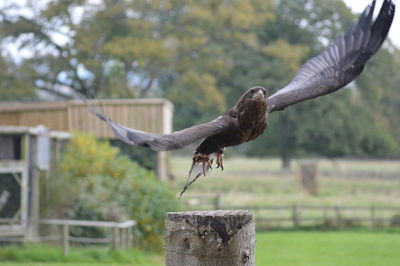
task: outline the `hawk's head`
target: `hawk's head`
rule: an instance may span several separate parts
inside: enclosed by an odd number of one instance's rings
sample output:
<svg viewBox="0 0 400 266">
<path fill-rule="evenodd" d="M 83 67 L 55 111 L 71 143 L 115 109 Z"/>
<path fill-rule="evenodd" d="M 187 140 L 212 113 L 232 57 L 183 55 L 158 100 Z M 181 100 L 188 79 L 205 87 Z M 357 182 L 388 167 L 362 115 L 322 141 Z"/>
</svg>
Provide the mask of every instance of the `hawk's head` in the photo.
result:
<svg viewBox="0 0 400 266">
<path fill-rule="evenodd" d="M 260 86 L 256 86 L 249 89 L 242 95 L 238 102 L 245 101 L 249 101 L 247 100 L 254 101 L 266 101 L 268 98 L 268 93 L 266 89 Z"/>
<path fill-rule="evenodd" d="M 267 104 L 268 98 L 268 93 L 266 89 L 260 86 L 256 86 L 247 90 L 240 98 L 236 104 L 236 109 L 240 112 L 241 112 L 246 109 L 248 110 L 253 109 L 265 109 Z"/>
</svg>

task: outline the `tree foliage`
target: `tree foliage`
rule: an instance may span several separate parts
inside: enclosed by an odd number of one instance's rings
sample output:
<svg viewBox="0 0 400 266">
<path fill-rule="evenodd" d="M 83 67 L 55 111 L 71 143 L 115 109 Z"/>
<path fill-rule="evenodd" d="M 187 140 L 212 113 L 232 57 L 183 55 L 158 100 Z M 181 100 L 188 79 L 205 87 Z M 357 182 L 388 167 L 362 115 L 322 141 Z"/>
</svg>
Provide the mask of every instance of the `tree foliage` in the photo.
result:
<svg viewBox="0 0 400 266">
<path fill-rule="evenodd" d="M 8 58 L 0 55 L 0 101 L 7 101 L 25 99 L 36 99 L 36 94 L 32 82 L 21 77 L 21 73 L 30 71 L 29 67 L 23 64 L 22 65 L 18 65 Z"/>
</svg>

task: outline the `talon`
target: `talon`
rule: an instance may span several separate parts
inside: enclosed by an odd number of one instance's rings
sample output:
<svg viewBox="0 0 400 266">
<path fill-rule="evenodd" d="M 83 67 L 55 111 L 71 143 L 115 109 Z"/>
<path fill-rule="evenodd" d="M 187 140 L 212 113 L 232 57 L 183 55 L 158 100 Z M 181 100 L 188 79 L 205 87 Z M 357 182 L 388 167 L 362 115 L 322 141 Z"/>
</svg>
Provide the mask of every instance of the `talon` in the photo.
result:
<svg viewBox="0 0 400 266">
<path fill-rule="evenodd" d="M 207 173 L 208 169 L 212 169 L 212 165 L 213 159 L 210 160 L 210 159 L 209 155 L 199 153 L 193 156 L 193 164 L 197 164 L 201 163 L 202 165 L 202 171 L 204 176 L 206 176 L 206 171 Z"/>
<path fill-rule="evenodd" d="M 197 180 L 201 175 L 202 174 L 205 176 L 207 171 L 212 168 L 213 159 L 210 159 L 210 155 L 198 153 L 193 156 L 192 161 L 193 159 L 192 165 L 189 171 L 189 175 L 186 183 L 181 192 L 179 196 L 179 200 L 181 198 L 184 193 L 189 187 L 189 186 Z M 196 166 L 200 164 L 201 162 L 202 169 L 202 173 L 198 173 L 196 175 L 191 181 L 192 172 Z"/>
<path fill-rule="evenodd" d="M 223 163 L 223 153 L 221 152 L 216 152 L 217 161 L 216 162 L 217 167 L 215 168 L 221 168 L 222 172 L 224 170 Z"/>
</svg>

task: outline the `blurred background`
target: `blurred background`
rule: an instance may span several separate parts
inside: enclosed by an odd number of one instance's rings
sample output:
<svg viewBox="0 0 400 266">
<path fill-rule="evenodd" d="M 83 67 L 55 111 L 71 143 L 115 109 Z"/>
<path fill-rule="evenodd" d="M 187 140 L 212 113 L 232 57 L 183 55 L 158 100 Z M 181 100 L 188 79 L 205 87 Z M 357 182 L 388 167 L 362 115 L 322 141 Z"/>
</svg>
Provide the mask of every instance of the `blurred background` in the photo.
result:
<svg viewBox="0 0 400 266">
<path fill-rule="evenodd" d="M 314 0 L 204 0 L 77 0 L 34 1 L 0 0 L 0 261 L 6 265 L 85 265 L 91 263 L 121 265 L 163 265 L 163 246 L 164 218 L 167 211 L 210 209 L 247 209 L 253 212 L 257 228 L 257 265 L 399 265 L 400 257 L 397 251 L 400 244 L 400 88 L 399 16 L 395 18 L 389 37 L 358 79 L 339 92 L 302 103 L 270 116 L 268 129 L 255 141 L 225 151 L 224 172 L 217 169 L 191 186 L 180 201 L 176 198 L 186 182 L 195 145 L 168 153 L 128 146 L 117 140 L 104 123 L 89 113 L 79 95 L 90 95 L 101 99 L 105 111 L 113 120 L 127 126 L 156 133 L 167 133 L 214 119 L 233 105 L 247 88 L 260 85 L 268 89 L 271 94 L 286 85 L 305 61 L 318 54 L 346 30 L 370 1 Z"/>
</svg>

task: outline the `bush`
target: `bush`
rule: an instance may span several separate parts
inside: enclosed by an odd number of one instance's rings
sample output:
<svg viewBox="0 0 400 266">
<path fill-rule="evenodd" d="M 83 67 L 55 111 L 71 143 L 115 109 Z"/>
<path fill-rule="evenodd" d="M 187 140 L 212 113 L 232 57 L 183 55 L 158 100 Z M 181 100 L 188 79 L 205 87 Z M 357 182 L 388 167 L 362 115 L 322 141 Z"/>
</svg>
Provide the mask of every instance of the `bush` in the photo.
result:
<svg viewBox="0 0 400 266">
<path fill-rule="evenodd" d="M 100 141 L 89 135 L 77 132 L 68 145 L 60 165 L 60 173 L 63 179 L 68 180 L 73 192 L 70 198 L 71 207 L 69 211 L 69 218 L 78 219 L 97 219 L 117 221 L 132 219 L 137 221 L 138 225 L 135 231 L 136 237 L 140 246 L 153 249 L 161 248 L 161 237 L 163 233 L 163 221 L 166 211 L 178 210 L 178 202 L 175 196 L 170 193 L 167 186 L 156 179 L 154 173 L 138 165 L 127 157 L 120 154 L 118 148 L 112 147 L 108 142 Z M 71 232 L 77 235 L 94 235 L 97 231 L 86 232 L 82 227 Z M 104 232 L 98 231 L 98 237 L 102 236 Z"/>
</svg>

